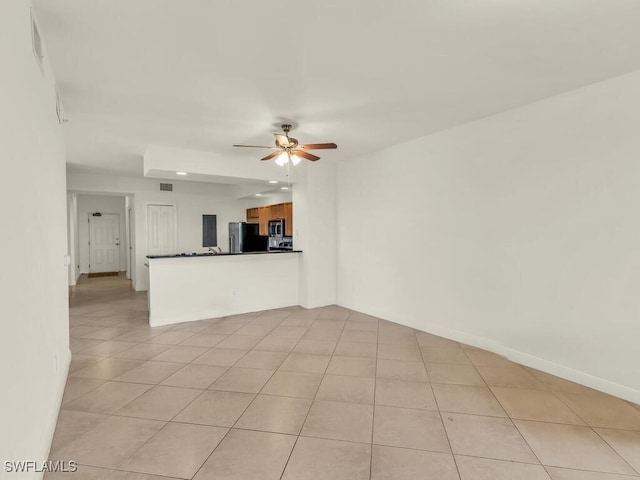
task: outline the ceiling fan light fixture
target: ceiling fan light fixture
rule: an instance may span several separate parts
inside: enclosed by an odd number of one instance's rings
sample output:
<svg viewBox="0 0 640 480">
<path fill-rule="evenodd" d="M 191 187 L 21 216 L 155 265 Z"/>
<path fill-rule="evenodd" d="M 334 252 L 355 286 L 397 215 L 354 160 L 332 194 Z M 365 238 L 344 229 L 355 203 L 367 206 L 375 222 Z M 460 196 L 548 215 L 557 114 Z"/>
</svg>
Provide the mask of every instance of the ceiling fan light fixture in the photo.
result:
<svg viewBox="0 0 640 480">
<path fill-rule="evenodd" d="M 337 149 L 336 143 L 319 143 L 299 145 L 298 140 L 288 135 L 291 129 L 290 123 L 281 125 L 284 134 L 274 133 L 275 139 L 275 146 L 251 145 L 245 145 L 235 144 L 234 147 L 262 148 L 277 151 L 270 153 L 259 160 L 264 161 L 275 159 L 276 165 L 283 166 L 291 164 L 295 166 L 303 159 L 314 162 L 320 159 L 320 157 L 309 153 L 308 150 L 327 149 Z"/>
<path fill-rule="evenodd" d="M 282 166 L 286 165 L 288 163 L 289 159 L 288 155 L 286 151 L 283 151 L 277 158 L 276 156 L 275 162 L 277 165 Z"/>
</svg>

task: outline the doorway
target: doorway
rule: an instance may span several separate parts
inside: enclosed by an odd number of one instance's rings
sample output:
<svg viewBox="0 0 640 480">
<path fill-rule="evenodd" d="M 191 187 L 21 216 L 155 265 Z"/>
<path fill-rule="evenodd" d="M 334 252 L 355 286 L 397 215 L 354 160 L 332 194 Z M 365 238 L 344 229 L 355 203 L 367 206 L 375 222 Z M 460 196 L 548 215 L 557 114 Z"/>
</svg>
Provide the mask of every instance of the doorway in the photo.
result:
<svg viewBox="0 0 640 480">
<path fill-rule="evenodd" d="M 175 209 L 175 205 L 169 205 L 147 204 L 147 255 L 164 255 L 176 253 L 177 235 Z"/>
<path fill-rule="evenodd" d="M 130 280 L 134 281 L 135 263 L 135 259 L 133 245 L 134 245 L 133 214 L 133 209 L 130 207 L 128 207 L 127 212 L 127 219 L 128 241 L 128 275 Z M 129 201 L 129 197 L 127 197 L 127 204 Z"/>
<path fill-rule="evenodd" d="M 89 215 L 89 273 L 120 272 L 120 215 L 111 213 L 93 213 Z"/>
</svg>

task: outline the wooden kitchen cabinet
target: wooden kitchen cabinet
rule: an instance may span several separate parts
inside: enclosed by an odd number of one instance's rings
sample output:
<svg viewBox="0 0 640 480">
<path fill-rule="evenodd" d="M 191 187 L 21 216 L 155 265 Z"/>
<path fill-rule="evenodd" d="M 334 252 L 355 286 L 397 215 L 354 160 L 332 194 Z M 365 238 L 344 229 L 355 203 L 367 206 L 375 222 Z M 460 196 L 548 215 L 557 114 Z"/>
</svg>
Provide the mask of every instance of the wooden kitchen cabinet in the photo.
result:
<svg viewBox="0 0 640 480">
<path fill-rule="evenodd" d="M 259 221 L 259 208 L 250 208 L 246 210 L 246 221 L 250 223 L 258 223 Z"/>
<path fill-rule="evenodd" d="M 269 220 L 278 219 L 285 219 L 285 236 L 293 237 L 293 221 L 292 202 L 285 203 L 253 208 L 248 208 L 246 211 L 246 222 L 260 223 L 259 232 L 260 235 L 268 235 L 268 224 Z"/>
<path fill-rule="evenodd" d="M 259 235 L 268 235 L 268 222 L 271 218 L 270 217 L 270 209 L 269 205 L 264 207 L 259 207 L 258 210 L 260 227 L 259 228 Z"/>
<path fill-rule="evenodd" d="M 284 206 L 284 204 L 276 204 L 270 206 L 270 219 L 284 219 L 285 215 Z"/>
<path fill-rule="evenodd" d="M 292 237 L 293 235 L 293 221 L 292 202 L 284 203 L 284 208 L 285 230 L 285 236 Z"/>
</svg>

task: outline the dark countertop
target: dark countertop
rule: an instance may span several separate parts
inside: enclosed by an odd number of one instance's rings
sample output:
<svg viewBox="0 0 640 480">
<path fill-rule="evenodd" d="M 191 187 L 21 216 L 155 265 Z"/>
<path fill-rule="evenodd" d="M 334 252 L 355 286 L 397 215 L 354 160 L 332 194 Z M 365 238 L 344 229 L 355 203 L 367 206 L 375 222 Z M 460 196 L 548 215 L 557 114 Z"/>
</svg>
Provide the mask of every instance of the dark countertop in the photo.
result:
<svg viewBox="0 0 640 480">
<path fill-rule="evenodd" d="M 247 252 L 243 253 L 215 253 L 211 252 L 201 253 L 185 253 L 166 255 L 151 255 L 145 257 L 151 259 L 174 258 L 208 257 L 227 256 L 253 255 L 270 254 L 295 253 L 302 253 L 302 250 L 274 250 L 270 251 Z"/>
</svg>

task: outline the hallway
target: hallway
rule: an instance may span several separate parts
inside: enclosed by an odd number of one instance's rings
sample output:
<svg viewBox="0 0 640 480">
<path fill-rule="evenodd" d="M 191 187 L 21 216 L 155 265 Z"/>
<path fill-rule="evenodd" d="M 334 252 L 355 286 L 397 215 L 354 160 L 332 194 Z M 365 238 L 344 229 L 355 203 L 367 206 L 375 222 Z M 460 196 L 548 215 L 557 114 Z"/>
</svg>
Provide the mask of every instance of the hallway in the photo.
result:
<svg viewBox="0 0 640 480">
<path fill-rule="evenodd" d="M 119 480 L 221 479 L 352 480 L 366 479 L 509 480 L 622 480 L 640 477 L 640 406 L 516 364 L 488 352 L 335 306 L 311 310 L 295 307 L 157 328 L 148 327 L 146 293 L 134 293 L 125 277 L 83 278 L 71 293 L 70 332 L 73 357 L 50 459 L 79 462 L 79 473 L 47 474 L 46 479 Z"/>
</svg>

